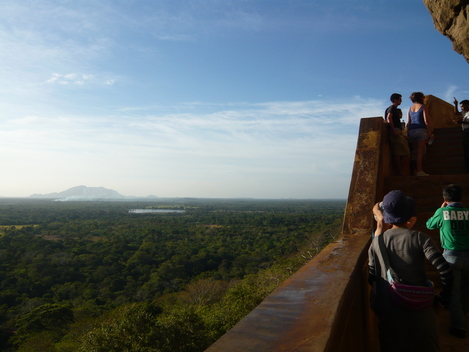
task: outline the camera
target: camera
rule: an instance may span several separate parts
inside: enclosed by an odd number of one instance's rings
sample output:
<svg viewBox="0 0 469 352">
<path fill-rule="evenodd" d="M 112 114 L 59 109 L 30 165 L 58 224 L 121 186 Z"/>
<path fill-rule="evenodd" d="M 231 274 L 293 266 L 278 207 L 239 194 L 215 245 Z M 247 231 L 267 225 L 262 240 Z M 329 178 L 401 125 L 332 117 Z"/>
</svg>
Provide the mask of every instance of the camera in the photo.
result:
<svg viewBox="0 0 469 352">
<path fill-rule="evenodd" d="M 379 210 L 382 212 L 384 212 L 383 204 L 381 201 L 378 205 Z M 376 215 L 374 215 L 374 218 L 376 222 L 377 220 Z"/>
</svg>

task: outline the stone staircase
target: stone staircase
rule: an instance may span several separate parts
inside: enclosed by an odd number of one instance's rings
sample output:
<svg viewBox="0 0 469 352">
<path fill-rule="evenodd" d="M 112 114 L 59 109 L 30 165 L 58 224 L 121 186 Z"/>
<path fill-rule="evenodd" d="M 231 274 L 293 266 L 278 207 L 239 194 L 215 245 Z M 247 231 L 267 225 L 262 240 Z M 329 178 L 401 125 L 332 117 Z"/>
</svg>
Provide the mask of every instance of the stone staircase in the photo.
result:
<svg viewBox="0 0 469 352">
<path fill-rule="evenodd" d="M 431 235 L 438 244 L 439 242 L 439 232 L 434 230 L 432 231 L 427 230 L 425 225 L 426 221 L 442 203 L 442 188 L 447 184 L 452 183 L 456 183 L 463 187 L 466 203 L 469 203 L 469 174 L 465 174 L 464 161 L 464 155 L 462 144 L 461 131 L 459 127 L 447 128 L 435 129 L 434 133 L 435 137 L 434 141 L 431 145 L 427 145 L 426 152 L 423 162 L 423 168 L 430 176 L 421 177 L 411 176 L 396 176 L 386 177 L 384 181 L 384 194 L 395 189 L 401 189 L 405 194 L 414 198 L 417 204 L 417 215 L 418 219 L 416 224 L 415 229 L 425 232 Z"/>
<path fill-rule="evenodd" d="M 456 183 L 463 187 L 466 204 L 469 204 L 469 174 L 465 174 L 464 159 L 464 154 L 462 146 L 461 131 L 459 127 L 447 128 L 435 129 L 434 133 L 435 137 L 434 141 L 431 145 L 427 145 L 426 152 L 423 163 L 423 168 L 430 176 L 421 177 L 411 176 L 396 176 L 386 177 L 384 181 L 384 194 L 395 189 L 401 189 L 405 194 L 414 198 L 417 204 L 417 215 L 418 219 L 415 228 L 429 234 L 439 243 L 439 231 L 428 231 L 425 225 L 426 221 L 443 202 L 442 195 L 442 188 L 449 183 Z"/>
<path fill-rule="evenodd" d="M 445 185 L 452 183 L 459 184 L 463 189 L 464 197 L 462 201 L 469 205 L 469 174 L 440 175 L 436 174 L 424 177 L 408 176 L 395 176 L 385 178 L 384 185 L 384 194 L 397 188 L 415 200 L 417 205 L 417 222 L 413 228 L 431 235 L 435 242 L 439 244 L 439 231 L 435 230 L 431 231 L 426 229 L 425 222 L 432 216 L 436 209 L 440 207 L 443 201 L 442 194 L 442 190 Z"/>
<path fill-rule="evenodd" d="M 426 150 L 426 154 L 423 161 L 423 167 L 424 171 L 431 175 L 465 174 L 464 161 L 464 153 L 462 147 L 462 136 L 460 127 L 457 126 L 452 128 L 445 128 L 435 129 L 434 132 L 435 138 L 432 145 L 427 145 Z"/>
<path fill-rule="evenodd" d="M 425 225 L 427 221 L 441 205 L 443 201 L 442 194 L 442 188 L 449 183 L 459 184 L 463 189 L 463 203 L 469 206 L 469 174 L 465 174 L 460 128 L 446 128 L 435 130 L 435 139 L 432 145 L 428 146 L 423 165 L 424 170 L 431 175 L 423 177 L 411 176 L 393 176 L 384 178 L 384 195 L 392 190 L 399 189 L 409 196 L 415 199 L 417 207 L 417 221 L 413 229 L 427 233 L 440 246 L 439 230 L 428 230 Z M 448 310 L 440 309 L 439 314 L 439 327 L 440 343 L 442 352 L 458 352 L 469 351 L 469 339 L 459 339 L 447 333 L 450 323 L 450 319 Z M 434 267 L 427 260 L 427 272 L 430 280 L 434 282 L 438 292 L 441 287 L 439 276 Z"/>
</svg>

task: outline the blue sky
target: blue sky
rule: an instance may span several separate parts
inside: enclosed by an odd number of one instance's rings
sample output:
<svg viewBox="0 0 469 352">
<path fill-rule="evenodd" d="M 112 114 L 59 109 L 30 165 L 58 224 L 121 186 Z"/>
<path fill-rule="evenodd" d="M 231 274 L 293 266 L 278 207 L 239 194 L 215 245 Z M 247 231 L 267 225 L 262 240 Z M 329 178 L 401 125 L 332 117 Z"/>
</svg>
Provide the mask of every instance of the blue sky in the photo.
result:
<svg viewBox="0 0 469 352">
<path fill-rule="evenodd" d="M 392 92 L 404 95 L 402 109 L 408 109 L 410 92 L 421 91 L 447 100 L 469 98 L 467 83 L 469 67 L 464 58 L 453 51 L 451 42 L 435 30 L 431 17 L 421 0 L 143 0 L 40 0 L 0 0 L 0 159 L 2 164 L 0 196 L 28 196 L 34 193 L 59 192 L 78 185 L 111 188 L 126 196 L 196 197 L 309 198 L 347 198 L 360 118 L 382 115 Z"/>
</svg>

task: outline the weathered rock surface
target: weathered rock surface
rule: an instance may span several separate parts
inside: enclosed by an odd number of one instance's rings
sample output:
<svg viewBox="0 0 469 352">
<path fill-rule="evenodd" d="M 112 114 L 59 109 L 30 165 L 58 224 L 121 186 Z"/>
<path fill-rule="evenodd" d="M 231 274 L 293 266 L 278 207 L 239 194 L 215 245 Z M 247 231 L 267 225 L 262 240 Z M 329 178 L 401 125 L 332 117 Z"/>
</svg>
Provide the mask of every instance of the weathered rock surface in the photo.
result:
<svg viewBox="0 0 469 352">
<path fill-rule="evenodd" d="M 432 15 L 435 27 L 441 33 L 449 38 L 453 43 L 453 49 L 458 53 L 463 55 L 469 63 L 469 23 L 468 19 L 469 11 L 469 0 L 423 0 L 425 5 Z"/>
</svg>

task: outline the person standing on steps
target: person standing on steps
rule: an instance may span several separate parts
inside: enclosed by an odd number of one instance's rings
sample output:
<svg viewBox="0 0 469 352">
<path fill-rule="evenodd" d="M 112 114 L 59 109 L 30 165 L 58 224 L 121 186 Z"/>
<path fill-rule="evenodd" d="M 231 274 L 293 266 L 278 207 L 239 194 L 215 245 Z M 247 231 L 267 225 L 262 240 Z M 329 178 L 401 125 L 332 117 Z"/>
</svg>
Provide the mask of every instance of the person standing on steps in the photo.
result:
<svg viewBox="0 0 469 352">
<path fill-rule="evenodd" d="M 458 111 L 458 99 L 454 98 L 454 113 L 458 116 L 457 123 L 461 124 L 462 128 L 462 139 L 464 154 L 464 158 L 466 173 L 469 173 L 469 100 L 462 100 L 459 104 L 460 104 L 461 112 Z"/>
<path fill-rule="evenodd" d="M 387 269 L 391 268 L 396 279 L 402 284 L 423 287 L 433 287 L 432 283 L 428 281 L 426 270 L 426 257 L 439 273 L 444 290 L 440 294 L 440 299 L 451 296 L 452 274 L 450 265 L 446 262 L 434 241 L 426 234 L 412 229 L 416 221 L 416 203 L 411 197 L 407 197 L 402 191 L 396 190 L 390 192 L 384 197 L 382 202 L 375 205 L 372 211 L 376 221 L 376 235 L 372 242 L 368 252 L 369 256 L 369 276 L 368 281 L 373 287 L 371 298 L 372 308 L 379 318 L 378 328 L 381 352 L 421 351 L 430 352 L 440 352 L 438 332 L 438 317 L 434 304 L 431 300 L 429 306 L 414 310 L 403 308 L 395 300 L 392 294 Z M 387 229 L 390 223 L 391 228 Z"/>
<path fill-rule="evenodd" d="M 464 207 L 461 202 L 462 198 L 462 190 L 460 186 L 455 184 L 451 184 L 443 188 L 443 202 L 441 206 L 430 219 L 426 222 L 427 229 L 440 229 L 441 244 L 444 250 L 443 255 L 446 260 L 451 266 L 453 273 L 453 287 L 450 306 L 451 325 L 448 331 L 455 336 L 461 338 L 466 338 L 466 320 L 465 316 L 469 308 L 468 304 L 469 296 L 469 209 Z"/>
<path fill-rule="evenodd" d="M 408 137 L 416 153 L 415 176 L 428 176 L 428 174 L 423 171 L 422 162 L 426 144 L 429 138 L 434 139 L 433 130 L 431 126 L 428 110 L 424 103 L 424 94 L 421 92 L 414 92 L 409 96 L 413 104 L 408 110 L 407 119 Z"/>
<path fill-rule="evenodd" d="M 410 174 L 409 168 L 410 166 L 410 152 L 407 139 L 402 132 L 401 124 L 402 112 L 399 112 L 398 106 L 402 103 L 402 95 L 397 93 L 393 93 L 390 98 L 392 105 L 387 108 L 385 112 L 385 118 L 388 125 L 390 145 L 391 143 L 393 167 L 397 175 L 401 176 Z"/>
</svg>

